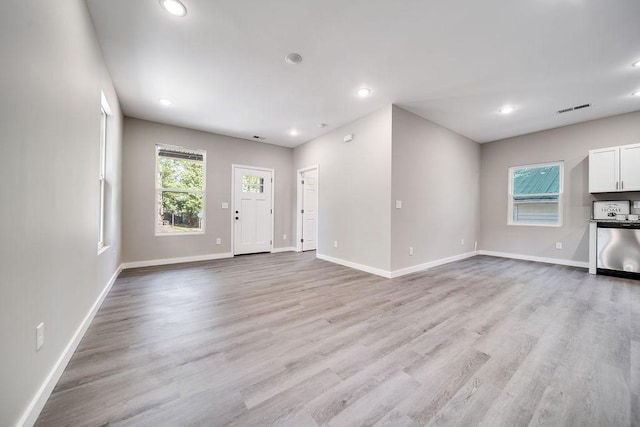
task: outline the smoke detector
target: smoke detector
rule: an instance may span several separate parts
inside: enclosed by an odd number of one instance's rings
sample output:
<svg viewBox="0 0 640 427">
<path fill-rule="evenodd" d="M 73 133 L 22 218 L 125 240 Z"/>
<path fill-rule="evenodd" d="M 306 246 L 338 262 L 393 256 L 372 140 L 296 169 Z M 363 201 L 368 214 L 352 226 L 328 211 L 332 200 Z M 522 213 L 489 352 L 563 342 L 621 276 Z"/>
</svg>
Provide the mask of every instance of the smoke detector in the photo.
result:
<svg viewBox="0 0 640 427">
<path fill-rule="evenodd" d="M 299 54 L 295 53 L 291 53 L 287 55 L 286 54 L 285 61 L 288 63 L 294 65 L 300 64 L 303 60 L 302 56 Z"/>
</svg>

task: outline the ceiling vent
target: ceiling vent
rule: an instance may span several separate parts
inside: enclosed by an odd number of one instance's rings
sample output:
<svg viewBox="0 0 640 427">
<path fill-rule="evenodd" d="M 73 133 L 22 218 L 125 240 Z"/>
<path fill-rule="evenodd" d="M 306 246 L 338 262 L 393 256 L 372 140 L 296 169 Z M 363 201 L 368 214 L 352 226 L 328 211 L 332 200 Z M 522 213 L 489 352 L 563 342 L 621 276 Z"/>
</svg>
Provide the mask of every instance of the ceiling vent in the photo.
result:
<svg viewBox="0 0 640 427">
<path fill-rule="evenodd" d="M 561 114 L 573 111 L 575 111 L 591 107 L 591 104 L 583 104 L 578 106 L 562 109 L 557 111 L 558 114 Z"/>
</svg>

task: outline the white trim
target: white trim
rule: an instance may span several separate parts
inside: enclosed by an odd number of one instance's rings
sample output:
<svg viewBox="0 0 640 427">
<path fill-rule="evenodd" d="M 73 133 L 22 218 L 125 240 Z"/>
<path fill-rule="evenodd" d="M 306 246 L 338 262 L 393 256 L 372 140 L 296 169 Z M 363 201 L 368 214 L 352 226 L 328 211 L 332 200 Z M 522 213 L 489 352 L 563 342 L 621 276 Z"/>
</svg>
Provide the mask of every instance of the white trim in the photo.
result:
<svg viewBox="0 0 640 427">
<path fill-rule="evenodd" d="M 155 173 L 154 178 L 155 184 L 154 207 L 154 215 L 153 219 L 154 229 L 154 237 L 181 235 L 204 235 L 206 231 L 207 215 L 206 209 L 207 167 L 207 149 L 194 149 L 181 146 L 161 143 L 155 143 L 154 148 Z M 201 191 L 193 190 L 177 190 L 166 188 L 162 188 L 158 179 L 158 147 L 164 148 L 169 150 L 173 149 L 177 151 L 181 149 L 186 152 L 197 154 L 202 154 L 203 158 L 203 185 Z M 191 232 L 158 232 L 158 207 L 161 202 L 161 193 L 164 192 L 178 192 L 188 194 L 202 194 L 202 216 L 200 226 L 200 230 Z"/>
<path fill-rule="evenodd" d="M 141 261 L 136 261 L 121 264 L 123 269 L 128 269 L 144 267 L 158 266 L 182 263 L 186 263 L 193 262 L 213 260 L 217 259 L 232 258 L 234 254 L 230 253 L 220 253 L 216 254 L 211 254 L 195 256 L 171 258 L 167 259 L 160 259 Z"/>
<path fill-rule="evenodd" d="M 318 222 L 319 211 L 318 207 L 319 203 L 319 167 L 317 164 L 302 168 L 297 170 L 296 178 L 297 184 L 297 205 L 296 218 L 297 222 L 296 231 L 296 249 L 298 252 L 302 251 L 302 245 L 301 241 L 303 232 L 302 216 L 301 212 L 302 208 L 303 190 L 301 182 L 302 178 L 302 173 L 313 170 L 317 171 L 316 190 L 316 250 L 319 246 L 318 238 L 319 238 Z"/>
<path fill-rule="evenodd" d="M 296 247 L 283 247 L 279 248 L 273 248 L 271 251 L 271 253 L 291 252 L 295 252 L 297 251 Z"/>
<path fill-rule="evenodd" d="M 489 251 L 483 250 L 479 250 L 477 255 L 484 255 L 498 257 L 507 258 L 530 261 L 544 263 L 563 265 L 582 268 L 589 268 L 589 263 L 585 262 L 561 259 L 541 257 L 509 253 Z"/>
<path fill-rule="evenodd" d="M 27 426 L 33 426 L 50 396 L 53 390 L 63 373 L 80 342 L 119 275 L 123 269 L 122 263 L 114 273 L 105 287 L 102 291 L 81 323 L 51 370 L 27 407 L 17 424 L 18 427 Z"/>
<path fill-rule="evenodd" d="M 508 170 L 508 194 L 507 198 L 508 206 L 507 226 L 519 225 L 522 226 L 545 227 L 563 227 L 563 216 L 564 172 L 564 160 L 559 160 L 550 162 L 527 165 L 511 166 Z M 545 224 L 541 223 L 521 222 L 517 222 L 513 221 L 513 171 L 521 169 L 528 169 L 546 167 L 551 167 L 555 166 L 559 166 L 560 170 L 559 177 L 559 193 L 546 193 L 549 194 L 558 194 L 558 222 Z"/>
<path fill-rule="evenodd" d="M 236 188 L 235 177 L 235 168 L 245 169 L 249 169 L 261 171 L 266 171 L 271 173 L 271 228 L 270 249 L 273 250 L 275 235 L 275 183 L 276 185 L 275 169 L 271 168 L 251 166 L 236 164 L 232 164 L 231 191 L 231 237 L 230 241 L 231 245 L 231 253 L 233 257 L 235 254 L 235 220 L 234 222 L 235 214 L 235 202 L 236 196 L 235 192 Z"/>
<path fill-rule="evenodd" d="M 597 274 L 597 223 L 593 222 L 590 222 L 589 231 L 589 274 Z"/>
<path fill-rule="evenodd" d="M 391 278 L 395 278 L 409 274 L 426 270 L 439 266 L 453 262 L 473 257 L 477 255 L 477 251 L 473 251 L 445 258 L 440 259 L 417 265 L 393 271 L 390 273 Z"/>
<path fill-rule="evenodd" d="M 323 260 L 348 267 L 366 272 L 386 278 L 391 278 L 391 272 L 384 270 L 364 265 L 341 259 L 317 253 L 316 252 L 316 257 Z"/>
<path fill-rule="evenodd" d="M 101 105 L 107 115 L 111 116 L 113 115 L 112 110 L 105 94 L 104 91 L 101 90 Z"/>
</svg>

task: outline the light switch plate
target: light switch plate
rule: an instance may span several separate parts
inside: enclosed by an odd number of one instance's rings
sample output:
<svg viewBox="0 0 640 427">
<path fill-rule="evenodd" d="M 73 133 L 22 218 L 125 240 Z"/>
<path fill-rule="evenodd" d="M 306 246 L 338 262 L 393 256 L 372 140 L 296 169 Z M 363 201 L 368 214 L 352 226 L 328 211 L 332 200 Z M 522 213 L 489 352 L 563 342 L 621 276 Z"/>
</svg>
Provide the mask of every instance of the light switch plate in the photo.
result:
<svg viewBox="0 0 640 427">
<path fill-rule="evenodd" d="M 401 209 L 402 207 L 402 201 L 400 200 L 396 200 L 396 201 L 395 205 L 396 209 Z"/>
<path fill-rule="evenodd" d="M 222 205 L 222 209 L 227 209 L 229 208 L 229 204 L 227 202 L 223 202 Z"/>
</svg>

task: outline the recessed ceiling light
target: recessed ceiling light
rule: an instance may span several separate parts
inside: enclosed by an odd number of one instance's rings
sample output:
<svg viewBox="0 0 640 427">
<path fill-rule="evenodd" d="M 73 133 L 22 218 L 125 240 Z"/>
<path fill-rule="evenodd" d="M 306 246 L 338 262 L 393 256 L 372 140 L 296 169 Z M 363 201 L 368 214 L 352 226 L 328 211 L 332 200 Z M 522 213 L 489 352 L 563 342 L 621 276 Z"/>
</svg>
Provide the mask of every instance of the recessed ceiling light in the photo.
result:
<svg viewBox="0 0 640 427">
<path fill-rule="evenodd" d="M 640 90 L 634 92 L 633 91 L 632 96 L 640 96 Z"/>
<path fill-rule="evenodd" d="M 371 94 L 371 89 L 364 87 L 359 89 L 356 92 L 357 95 L 361 97 L 365 97 Z"/>
<path fill-rule="evenodd" d="M 185 16 L 187 12 L 186 7 L 178 0 L 160 0 L 161 6 L 169 13 L 174 16 L 181 17 Z"/>
<path fill-rule="evenodd" d="M 638 60 L 634 62 L 632 64 L 633 67 L 640 67 L 640 60 Z"/>
<path fill-rule="evenodd" d="M 505 106 L 499 109 L 499 113 L 504 114 L 509 114 L 515 111 L 516 109 L 516 107 L 512 106 Z"/>
<path fill-rule="evenodd" d="M 162 99 L 159 99 L 159 103 L 164 106 L 168 106 L 172 105 L 172 101 L 168 99 L 164 98 L 160 98 Z"/>
<path fill-rule="evenodd" d="M 297 129 L 291 129 L 289 132 L 289 133 L 291 136 L 295 136 L 299 135 L 299 133 Z"/>
<path fill-rule="evenodd" d="M 295 65 L 300 63 L 304 60 L 303 59 L 301 55 L 296 53 L 290 53 L 284 58 L 287 63 Z"/>
</svg>

